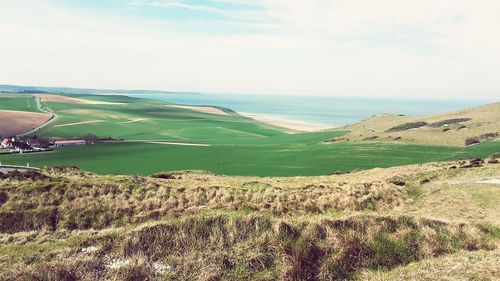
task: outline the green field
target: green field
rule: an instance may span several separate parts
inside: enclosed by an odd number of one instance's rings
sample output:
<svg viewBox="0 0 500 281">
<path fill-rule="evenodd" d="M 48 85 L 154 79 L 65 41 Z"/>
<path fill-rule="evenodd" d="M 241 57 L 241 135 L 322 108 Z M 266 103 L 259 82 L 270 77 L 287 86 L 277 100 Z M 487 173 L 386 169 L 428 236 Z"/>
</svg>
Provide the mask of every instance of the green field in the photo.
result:
<svg viewBox="0 0 500 281">
<path fill-rule="evenodd" d="M 24 95 L 18 94 L 14 95 L 8 94 L 0 94 L 0 110 L 12 110 L 21 111 L 36 112 L 40 112 L 37 107 L 35 97 L 28 95 Z"/>
<path fill-rule="evenodd" d="M 483 157 L 500 151 L 500 142 L 491 142 L 468 148 L 394 144 L 374 142 L 346 142 L 324 144 L 324 140 L 339 136 L 346 133 L 337 131 L 291 134 L 232 113 L 226 116 L 203 113 L 190 110 L 168 107 L 164 102 L 120 96 L 80 96 L 78 98 L 125 103 L 121 105 L 88 105 L 64 103 L 44 103 L 44 107 L 48 108 L 58 115 L 55 121 L 37 133 L 51 137 L 80 137 L 89 133 L 102 137 L 111 137 L 125 141 L 72 148 L 61 148 L 49 153 L 22 155 L 1 155 L 0 161 L 9 164 L 24 165 L 28 164 L 38 167 L 62 165 L 76 165 L 83 169 L 103 174 L 113 173 L 120 174 L 150 174 L 156 172 L 170 170 L 200 169 L 228 175 L 287 176 L 325 175 L 339 170 L 344 172 L 353 170 L 474 157 Z M 205 144 L 210 146 L 186 146 L 152 143 L 161 141 L 194 144 Z"/>
<path fill-rule="evenodd" d="M 129 140 L 164 140 L 190 142 L 198 142 L 214 144 L 225 143 L 246 142 L 250 140 L 261 139 L 271 136 L 284 135 L 287 134 L 278 129 L 265 126 L 248 119 L 233 115 L 223 116 L 170 107 L 165 107 L 165 103 L 128 97 L 93 97 L 94 99 L 127 102 L 123 105 L 78 105 L 66 103 L 46 103 L 46 106 L 59 116 L 56 122 L 42 131 L 43 135 L 62 137 L 76 137 L 86 133 L 92 133 L 102 137 L 122 138 Z M 89 121 L 99 121 L 96 123 L 66 126 L 68 124 Z M 141 121 L 129 123 L 138 119 Z"/>
<path fill-rule="evenodd" d="M 192 147 L 156 144 L 135 143 L 101 144 L 84 147 L 65 148 L 42 154 L 18 155 L 6 155 L 0 156 L 0 160 L 5 163 L 20 165 L 28 164 L 39 167 L 62 165 L 75 165 L 85 170 L 92 171 L 102 174 L 138 174 L 145 175 L 160 171 L 194 169 L 208 170 L 219 174 L 248 176 L 252 175 L 265 176 L 304 176 L 329 174 L 336 171 L 346 171 L 379 167 L 386 167 L 416 163 L 421 163 L 472 157 L 484 157 L 499 151 L 499 143 L 491 142 L 467 149 L 452 147 L 406 145 L 346 143 L 330 144 L 311 144 L 296 142 L 298 143 L 229 145 L 216 145 L 209 147 Z"/>
</svg>

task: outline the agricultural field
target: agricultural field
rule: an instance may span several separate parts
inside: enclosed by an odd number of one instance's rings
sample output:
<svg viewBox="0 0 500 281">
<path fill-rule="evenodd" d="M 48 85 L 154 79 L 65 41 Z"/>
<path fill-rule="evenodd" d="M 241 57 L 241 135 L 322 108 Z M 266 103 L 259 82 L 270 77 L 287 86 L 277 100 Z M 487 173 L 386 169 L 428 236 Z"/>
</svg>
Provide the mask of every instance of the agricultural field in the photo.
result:
<svg viewBox="0 0 500 281">
<path fill-rule="evenodd" d="M 34 96 L 26 94 L 6 94 L 0 93 L 0 138 L 16 135 L 28 132 L 42 125 L 51 119 L 52 115 L 48 114 L 40 109 L 38 103 L 37 98 Z"/>
<path fill-rule="evenodd" d="M 24 111 L 33 112 L 41 112 L 37 106 L 36 98 L 34 96 L 25 94 L 18 94 L 14 95 L 10 94 L 4 94 L 0 93 L 0 110 Z"/>
<path fill-rule="evenodd" d="M 85 170 L 105 174 L 131 174 L 146 175 L 161 171 L 178 170 L 207 170 L 218 174 L 233 175 L 282 176 L 303 176 L 331 174 L 338 171 L 345 172 L 360 169 L 395 166 L 406 164 L 488 156 L 498 151 L 498 143 L 487 143 L 467 149 L 463 148 L 389 144 L 363 144 L 341 143 L 333 145 L 320 144 L 320 139 L 307 139 L 300 142 L 269 144 L 221 144 L 210 146 L 186 146 L 157 143 L 153 144 L 139 142 L 107 144 L 58 149 L 54 152 L 26 155 L 2 155 L 0 160 L 5 163 L 20 165 L 28 164 L 37 167 L 68 165 L 75 165 Z M 309 145 L 307 141 L 314 142 Z"/>
<path fill-rule="evenodd" d="M 450 146 L 418 145 L 402 142 L 355 141 L 347 142 L 325 142 L 345 135 L 348 131 L 336 130 L 306 133 L 292 133 L 243 117 L 228 109 L 205 108 L 182 107 L 153 100 L 119 96 L 77 95 L 69 97 L 57 95 L 40 95 L 43 109 L 56 115 L 50 124 L 33 133 L 47 137 L 66 138 L 82 137 L 87 134 L 93 134 L 103 138 L 111 138 L 107 142 L 83 147 L 61 148 L 43 154 L 5 155 L 0 156 L 0 161 L 4 163 L 40 167 L 75 165 L 85 170 L 103 174 L 133 174 L 144 175 L 167 170 L 206 170 L 219 174 L 252 176 L 302 176 L 321 175 L 355 170 L 475 157 L 484 157 L 500 151 L 500 142 L 491 141 L 467 148 Z"/>
</svg>

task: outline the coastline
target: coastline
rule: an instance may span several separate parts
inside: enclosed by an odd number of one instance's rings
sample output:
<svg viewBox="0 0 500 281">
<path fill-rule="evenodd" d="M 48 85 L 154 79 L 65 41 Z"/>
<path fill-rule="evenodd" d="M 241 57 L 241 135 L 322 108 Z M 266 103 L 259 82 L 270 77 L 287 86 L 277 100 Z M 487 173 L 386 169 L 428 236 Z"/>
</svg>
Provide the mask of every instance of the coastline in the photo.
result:
<svg viewBox="0 0 500 281">
<path fill-rule="evenodd" d="M 315 124 L 294 120 L 262 114 L 251 113 L 247 112 L 238 112 L 238 114 L 244 117 L 252 119 L 264 124 L 284 129 L 290 132 L 309 132 L 322 131 L 334 128 L 334 126 L 331 126 Z"/>
</svg>

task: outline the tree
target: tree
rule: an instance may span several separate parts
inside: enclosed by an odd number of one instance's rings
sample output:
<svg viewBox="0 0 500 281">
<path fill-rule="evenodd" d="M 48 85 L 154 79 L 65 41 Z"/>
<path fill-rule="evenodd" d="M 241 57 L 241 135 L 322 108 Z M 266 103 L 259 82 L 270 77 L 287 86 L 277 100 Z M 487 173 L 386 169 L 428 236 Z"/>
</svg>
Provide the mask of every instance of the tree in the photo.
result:
<svg viewBox="0 0 500 281">
<path fill-rule="evenodd" d="M 90 133 L 83 137 L 83 138 L 86 142 L 88 144 L 92 144 L 97 143 L 99 139 L 96 135 L 92 134 L 91 135 Z"/>
</svg>

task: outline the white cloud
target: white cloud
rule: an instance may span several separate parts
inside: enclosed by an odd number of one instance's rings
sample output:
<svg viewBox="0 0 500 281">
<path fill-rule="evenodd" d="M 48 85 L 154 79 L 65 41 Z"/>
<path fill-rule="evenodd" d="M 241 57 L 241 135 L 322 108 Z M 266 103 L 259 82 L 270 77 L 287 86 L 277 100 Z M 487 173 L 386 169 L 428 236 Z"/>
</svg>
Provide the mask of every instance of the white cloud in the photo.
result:
<svg viewBox="0 0 500 281">
<path fill-rule="evenodd" d="M 179 8 L 197 11 L 204 11 L 214 13 L 223 14 L 227 14 L 226 10 L 214 8 L 210 6 L 204 5 L 198 5 L 188 4 L 184 2 L 167 0 L 159 1 L 150 1 L 136 0 L 130 3 L 133 6 L 149 6 L 165 8 Z"/>
<path fill-rule="evenodd" d="M 481 97 L 499 100 L 500 94 L 500 18 L 495 15 L 500 8 L 500 2 L 491 0 L 423 0 L 419 1 L 397 0 L 364 1 L 360 0 L 213 0 L 217 2 L 246 3 L 263 7 L 259 18 L 269 21 L 246 22 L 248 14 L 232 14 L 235 22 L 220 20 L 220 26 L 235 24 L 252 27 L 260 32 L 209 34 L 201 29 L 194 33 L 184 32 L 179 23 L 100 14 L 57 6 L 45 1 L 20 1 L 2 3 L 0 27 L 3 42 L 0 46 L 0 83 L 118 88 L 146 88 L 170 90 L 192 90 L 196 91 L 295 94 L 369 95 L 428 97 Z M 220 13 L 207 7 L 196 6 L 204 11 Z M 187 3 L 184 1 L 156 1 L 160 3 Z"/>
</svg>

